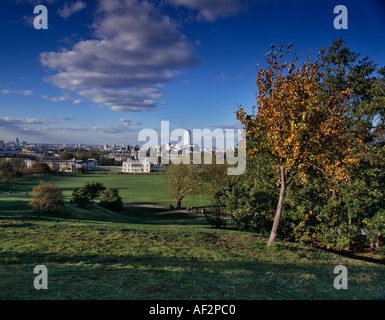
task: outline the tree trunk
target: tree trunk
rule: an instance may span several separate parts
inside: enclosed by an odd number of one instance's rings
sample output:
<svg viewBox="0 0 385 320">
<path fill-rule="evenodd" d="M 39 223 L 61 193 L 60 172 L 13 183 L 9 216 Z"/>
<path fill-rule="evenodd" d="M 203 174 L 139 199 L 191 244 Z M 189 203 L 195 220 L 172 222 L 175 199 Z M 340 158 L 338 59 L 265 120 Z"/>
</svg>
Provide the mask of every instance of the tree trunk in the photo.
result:
<svg viewBox="0 0 385 320">
<path fill-rule="evenodd" d="M 376 249 L 378 249 L 380 245 L 380 241 L 381 233 L 380 231 L 377 232 L 376 245 Z"/>
<path fill-rule="evenodd" d="M 181 208 L 181 198 L 179 201 L 179 198 L 176 202 L 176 209 L 180 210 Z"/>
<path fill-rule="evenodd" d="M 284 166 L 280 165 L 281 177 L 281 183 L 280 194 L 278 203 L 274 220 L 273 226 L 271 231 L 269 240 L 267 245 L 268 247 L 272 245 L 275 240 L 277 232 L 277 230 L 281 215 L 282 211 L 285 194 L 286 189 L 287 185 Z"/>
</svg>

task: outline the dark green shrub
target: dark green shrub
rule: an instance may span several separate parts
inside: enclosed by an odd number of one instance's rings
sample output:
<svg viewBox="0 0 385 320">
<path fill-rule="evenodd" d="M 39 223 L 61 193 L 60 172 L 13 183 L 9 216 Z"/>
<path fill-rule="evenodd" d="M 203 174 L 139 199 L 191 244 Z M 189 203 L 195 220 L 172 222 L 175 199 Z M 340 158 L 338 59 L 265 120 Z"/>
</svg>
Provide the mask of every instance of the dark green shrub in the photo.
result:
<svg viewBox="0 0 385 320">
<path fill-rule="evenodd" d="M 72 194 L 73 198 L 72 197 L 72 202 L 76 204 L 77 206 L 81 208 L 85 208 L 89 205 L 91 204 L 91 199 L 89 193 L 86 188 L 81 188 L 79 187 L 74 190 Z"/>
<path fill-rule="evenodd" d="M 113 187 L 109 187 L 111 188 L 107 188 L 102 196 L 101 200 L 99 205 L 103 207 L 111 210 L 116 212 L 120 212 L 123 208 L 123 204 L 122 199 L 119 195 L 118 189 Z"/>
</svg>

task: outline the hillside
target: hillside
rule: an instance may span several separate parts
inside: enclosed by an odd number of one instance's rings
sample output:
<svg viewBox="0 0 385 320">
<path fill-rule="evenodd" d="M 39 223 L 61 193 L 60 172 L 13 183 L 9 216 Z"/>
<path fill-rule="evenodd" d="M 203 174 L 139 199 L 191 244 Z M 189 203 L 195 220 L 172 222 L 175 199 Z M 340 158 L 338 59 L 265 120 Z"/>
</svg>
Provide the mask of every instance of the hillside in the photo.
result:
<svg viewBox="0 0 385 320">
<path fill-rule="evenodd" d="M 0 299 L 127 299 L 132 300 L 163 299 L 243 299 L 247 300 L 268 299 L 385 299 L 385 265 L 351 259 L 315 248 L 279 241 L 270 248 L 265 247 L 267 239 L 256 234 L 226 229 L 212 229 L 204 218 L 189 214 L 146 208 L 127 208 L 120 215 L 97 207 L 87 210 L 68 205 L 68 216 L 64 218 L 36 216 L 27 205 L 28 198 L 0 195 L 0 276 Z M 36 265 L 46 265 L 49 274 L 47 290 L 35 290 L 32 284 L 34 277 L 33 270 Z M 332 272 L 337 264 L 348 267 L 348 290 L 336 290 L 332 284 L 336 275 Z"/>
</svg>

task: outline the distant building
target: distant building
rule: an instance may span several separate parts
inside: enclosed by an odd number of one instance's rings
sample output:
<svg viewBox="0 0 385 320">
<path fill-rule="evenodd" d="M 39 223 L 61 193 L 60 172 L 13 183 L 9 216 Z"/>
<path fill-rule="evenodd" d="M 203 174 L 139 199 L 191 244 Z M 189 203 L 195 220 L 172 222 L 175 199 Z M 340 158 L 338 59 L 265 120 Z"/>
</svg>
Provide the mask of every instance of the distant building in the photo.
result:
<svg viewBox="0 0 385 320">
<path fill-rule="evenodd" d="M 81 167 L 88 171 L 91 171 L 96 170 L 97 165 L 98 167 L 97 160 L 93 159 L 89 159 L 87 160 L 80 161 L 77 163 L 79 163 Z"/>
<path fill-rule="evenodd" d="M 111 171 L 122 172 L 122 166 L 97 166 L 93 169 L 91 170 L 98 171 Z"/>
<path fill-rule="evenodd" d="M 146 160 L 141 161 L 137 160 L 128 160 L 123 162 L 122 163 L 122 172 L 131 173 L 150 172 L 151 172 L 151 165 L 150 161 Z"/>
<path fill-rule="evenodd" d="M 24 166 L 31 169 L 34 163 L 39 162 L 45 163 L 49 166 L 51 170 L 62 172 L 66 172 L 70 173 L 75 172 L 79 169 L 83 168 L 84 170 L 89 171 L 97 170 L 97 162 L 95 159 L 81 160 L 74 160 L 76 159 L 68 160 L 52 159 L 38 160 L 24 159 Z"/>
<path fill-rule="evenodd" d="M 0 149 L 4 149 L 4 141 L 2 140 L 0 140 Z"/>
<path fill-rule="evenodd" d="M 122 153 L 111 153 L 105 156 L 105 158 L 114 159 L 115 159 L 115 161 L 121 162 L 127 159 L 127 158 L 131 156 L 130 153 L 126 152 Z"/>
<path fill-rule="evenodd" d="M 128 146 L 123 144 L 124 145 L 121 145 L 119 150 L 121 151 L 125 151 L 129 150 L 129 147 Z"/>
</svg>

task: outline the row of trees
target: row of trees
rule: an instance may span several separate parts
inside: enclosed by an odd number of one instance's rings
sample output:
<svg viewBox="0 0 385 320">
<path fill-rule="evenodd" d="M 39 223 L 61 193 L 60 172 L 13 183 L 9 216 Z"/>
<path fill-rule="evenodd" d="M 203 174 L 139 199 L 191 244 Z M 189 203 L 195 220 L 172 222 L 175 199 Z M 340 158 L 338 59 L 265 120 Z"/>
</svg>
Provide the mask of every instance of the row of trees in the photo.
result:
<svg viewBox="0 0 385 320">
<path fill-rule="evenodd" d="M 266 68 L 259 70 L 257 80 L 257 104 L 249 115 L 241 106 L 237 112 L 237 117 L 246 129 L 248 155 L 246 172 L 240 176 L 229 176 L 210 173 L 202 166 L 185 165 L 186 177 L 192 177 L 190 188 L 185 180 L 175 179 L 177 170 L 171 164 L 166 173 L 166 180 L 178 203 L 186 193 L 197 190 L 194 185 L 206 186 L 202 190 L 212 187 L 211 193 L 215 202 L 233 215 L 240 228 L 270 234 L 268 245 L 272 244 L 278 234 L 282 238 L 313 243 L 338 250 L 349 249 L 357 242 L 364 243 L 374 249 L 379 250 L 385 233 L 385 147 L 384 139 L 385 93 L 385 68 L 380 68 L 368 57 L 362 57 L 348 48 L 342 39 L 336 39 L 329 48 L 320 51 L 315 62 L 309 57 L 298 63 L 298 50 L 288 63 L 287 58 L 291 51 L 291 43 L 286 49 L 282 46 L 276 50 L 272 49 L 266 56 Z"/>
<path fill-rule="evenodd" d="M 90 207 L 94 203 L 96 198 L 100 198 L 99 206 L 101 206 L 117 212 L 121 211 L 123 208 L 123 204 L 122 199 L 119 195 L 118 188 L 112 187 L 106 188 L 102 183 L 98 182 L 90 182 L 81 187 L 75 189 L 72 194 L 73 196 L 71 202 L 75 203 L 78 207 L 85 208 Z"/>
<path fill-rule="evenodd" d="M 85 160 L 92 159 L 97 159 L 99 158 L 101 154 L 100 152 L 86 151 L 78 151 L 72 152 L 64 151 L 66 152 L 62 152 L 59 157 L 63 160 L 71 160 L 74 158 L 78 160 Z"/>
<path fill-rule="evenodd" d="M 118 166 L 122 164 L 122 161 L 118 161 L 113 158 L 106 158 L 102 156 L 106 153 L 102 151 L 79 151 L 71 152 L 65 151 L 60 154 L 60 159 L 65 160 L 70 160 L 74 159 L 81 160 L 95 159 L 98 161 L 98 165 L 103 166 Z M 128 159 L 133 159 L 133 157 L 129 155 Z"/>
<path fill-rule="evenodd" d="M 8 188 L 18 179 L 22 179 L 22 177 L 26 175 L 39 174 L 47 174 L 52 172 L 49 166 L 45 163 L 37 162 L 33 164 L 31 168 L 24 168 L 22 164 L 22 160 L 17 158 L 10 160 L 6 160 L 4 159 L 0 160 L 0 183 L 4 185 Z"/>
<path fill-rule="evenodd" d="M 92 206 L 97 198 L 100 198 L 99 205 L 114 211 L 119 212 L 123 209 L 123 204 L 122 199 L 119 195 L 118 189 L 112 187 L 106 188 L 101 182 L 90 182 L 83 186 L 74 190 L 72 194 L 73 196 L 70 203 L 74 203 L 81 208 L 87 208 Z M 45 214 L 47 213 L 63 215 L 66 211 L 64 198 L 62 193 L 62 189 L 50 182 L 45 182 L 43 181 L 33 189 L 33 200 L 28 204 L 37 212 Z"/>
</svg>

